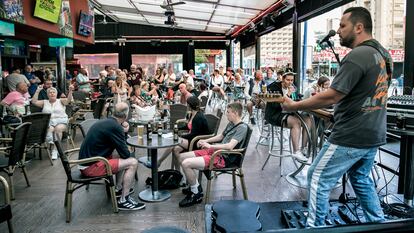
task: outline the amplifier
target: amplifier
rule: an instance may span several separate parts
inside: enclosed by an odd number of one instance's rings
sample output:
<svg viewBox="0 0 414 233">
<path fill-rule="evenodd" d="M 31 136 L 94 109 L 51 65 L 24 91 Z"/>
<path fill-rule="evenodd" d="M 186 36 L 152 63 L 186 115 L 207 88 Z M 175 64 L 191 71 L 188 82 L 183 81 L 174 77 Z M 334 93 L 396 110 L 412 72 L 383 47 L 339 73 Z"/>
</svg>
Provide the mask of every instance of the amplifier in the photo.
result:
<svg viewBox="0 0 414 233">
<path fill-rule="evenodd" d="M 387 105 L 387 124 L 391 125 L 395 125 L 398 117 L 404 117 L 406 122 L 406 126 L 410 128 L 414 127 L 414 96 L 410 95 L 399 95 L 397 96 L 392 96 L 388 98 Z"/>
<path fill-rule="evenodd" d="M 414 110 L 414 96 L 410 95 L 399 95 L 395 96 L 390 96 L 387 101 L 387 107 L 390 108 L 397 108 L 401 109 L 410 110 L 408 109 Z"/>
</svg>

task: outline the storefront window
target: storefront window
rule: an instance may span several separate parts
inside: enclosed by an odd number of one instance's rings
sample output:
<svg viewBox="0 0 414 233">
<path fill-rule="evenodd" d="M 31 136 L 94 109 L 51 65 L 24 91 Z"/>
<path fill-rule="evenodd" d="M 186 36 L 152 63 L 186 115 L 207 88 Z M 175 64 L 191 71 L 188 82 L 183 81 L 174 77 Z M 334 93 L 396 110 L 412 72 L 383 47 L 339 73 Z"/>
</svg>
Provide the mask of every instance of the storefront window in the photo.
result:
<svg viewBox="0 0 414 233">
<path fill-rule="evenodd" d="M 202 49 L 195 49 L 195 74 L 197 75 L 201 75 L 201 71 L 202 69 L 206 69 L 206 73 L 209 74 L 213 73 L 214 69 L 221 67 L 219 66 L 226 67 L 226 51 L 224 50 Z"/>
<path fill-rule="evenodd" d="M 81 66 L 86 68 L 88 72 L 89 78 L 98 78 L 99 76 L 99 72 L 103 70 L 104 70 L 105 66 L 119 67 L 118 66 L 118 54 L 116 53 L 112 53 L 108 54 L 76 54 L 75 53 L 74 58 L 79 60 L 78 61 Z"/>
<path fill-rule="evenodd" d="M 157 68 L 160 67 L 168 68 L 168 67 L 172 66 L 176 75 L 180 75 L 179 74 L 183 69 L 183 56 L 179 54 L 133 54 L 132 57 L 132 64 L 134 64 L 141 67 L 146 75 L 151 78 L 154 75 Z"/>
<path fill-rule="evenodd" d="M 242 50 L 243 62 L 242 60 L 243 64 L 244 74 L 251 76 L 252 76 L 255 71 L 255 57 L 256 52 L 255 45 L 252 45 Z"/>
</svg>

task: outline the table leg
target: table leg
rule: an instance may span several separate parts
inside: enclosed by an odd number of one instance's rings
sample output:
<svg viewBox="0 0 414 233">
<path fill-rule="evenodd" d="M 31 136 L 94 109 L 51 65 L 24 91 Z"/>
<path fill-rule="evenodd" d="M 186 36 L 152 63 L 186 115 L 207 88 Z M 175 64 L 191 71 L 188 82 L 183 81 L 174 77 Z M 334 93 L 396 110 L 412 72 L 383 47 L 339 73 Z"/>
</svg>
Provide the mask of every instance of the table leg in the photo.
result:
<svg viewBox="0 0 414 233">
<path fill-rule="evenodd" d="M 160 202 L 168 199 L 171 197 L 171 193 L 165 190 L 158 191 L 158 187 L 159 189 L 158 182 L 158 174 L 157 153 L 157 149 L 148 149 L 148 153 L 151 157 L 151 165 L 152 181 L 152 186 L 143 191 L 139 193 L 139 196 L 142 200 L 150 202 Z"/>
</svg>

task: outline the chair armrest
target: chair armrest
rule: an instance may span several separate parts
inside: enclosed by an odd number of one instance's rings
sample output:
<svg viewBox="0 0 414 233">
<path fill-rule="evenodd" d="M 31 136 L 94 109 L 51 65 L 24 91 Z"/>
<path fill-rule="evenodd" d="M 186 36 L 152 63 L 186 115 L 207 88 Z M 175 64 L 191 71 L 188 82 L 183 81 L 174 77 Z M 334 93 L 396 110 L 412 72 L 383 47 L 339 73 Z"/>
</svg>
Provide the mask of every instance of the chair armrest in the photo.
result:
<svg viewBox="0 0 414 233">
<path fill-rule="evenodd" d="M 68 157 L 70 158 L 71 157 L 70 154 L 77 152 L 81 149 L 79 148 L 73 148 L 75 149 L 70 149 L 65 151 L 64 154 Z"/>
<path fill-rule="evenodd" d="M 195 143 L 202 139 L 206 139 L 215 136 L 212 134 L 208 135 L 200 135 L 193 138 L 190 143 L 188 149 L 189 147 L 189 151 L 192 151 L 194 149 Z"/>
<path fill-rule="evenodd" d="M 82 113 L 93 112 L 93 110 L 87 109 L 80 109 L 76 112 Z"/>
<path fill-rule="evenodd" d="M 77 152 L 81 149 L 79 148 L 73 148 L 75 149 L 70 149 L 63 152 L 67 155 L 71 153 Z"/>
<path fill-rule="evenodd" d="M 187 124 L 188 122 L 188 120 L 186 119 L 178 119 L 176 122 L 176 124 L 180 123 L 184 123 Z"/>
<path fill-rule="evenodd" d="M 12 142 L 12 138 L 0 138 L 0 142 Z"/>
<path fill-rule="evenodd" d="M 237 149 L 229 150 L 219 149 L 212 154 L 208 168 L 208 170 L 212 170 L 214 167 L 214 163 L 215 157 L 219 155 L 220 154 L 229 154 L 243 156 L 244 149 Z"/>
<path fill-rule="evenodd" d="M 107 159 L 103 157 L 97 156 L 98 157 L 94 157 L 78 160 L 70 160 L 68 161 L 70 165 L 80 165 L 93 162 L 97 162 L 101 161 L 102 162 L 105 164 L 106 172 L 107 175 L 110 176 L 112 175 L 112 170 L 108 160 Z"/>
<path fill-rule="evenodd" d="M 4 188 L 4 200 L 5 204 L 10 204 L 10 195 L 9 186 L 7 181 L 4 177 L 0 176 L 0 181 L 2 184 Z"/>
<path fill-rule="evenodd" d="M 0 147 L 0 151 L 2 151 L 7 150 L 13 148 L 10 146 L 6 147 Z"/>
</svg>

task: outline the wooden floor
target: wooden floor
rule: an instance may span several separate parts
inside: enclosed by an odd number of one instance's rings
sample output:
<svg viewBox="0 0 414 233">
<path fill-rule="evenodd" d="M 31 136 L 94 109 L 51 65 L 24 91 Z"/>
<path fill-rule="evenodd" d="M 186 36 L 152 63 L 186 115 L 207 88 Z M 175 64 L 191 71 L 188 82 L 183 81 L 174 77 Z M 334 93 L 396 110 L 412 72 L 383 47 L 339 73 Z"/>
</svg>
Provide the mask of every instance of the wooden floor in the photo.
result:
<svg viewBox="0 0 414 233">
<path fill-rule="evenodd" d="M 204 203 L 187 208 L 178 208 L 178 202 L 184 197 L 179 189 L 172 191 L 172 196 L 169 200 L 159 203 L 146 203 L 146 209 L 138 211 L 121 211 L 117 214 L 113 213 L 110 201 L 107 197 L 103 186 L 93 186 L 87 191 L 83 188 L 74 193 L 73 200 L 72 220 L 69 224 L 65 222 L 65 211 L 63 206 L 64 198 L 66 177 L 60 161 L 56 160 L 53 167 L 43 155 L 44 160 L 34 159 L 27 166 L 31 187 L 27 187 L 22 174 L 17 170 L 15 177 L 16 200 L 12 201 L 13 223 L 16 232 L 129 232 L 138 232 L 157 226 L 174 226 L 186 229 L 191 232 L 204 232 Z M 244 164 L 245 179 L 248 191 L 249 200 L 259 202 L 266 202 L 296 200 L 305 200 L 307 193 L 305 189 L 296 187 L 288 183 L 284 176 L 279 178 L 279 159 L 272 157 L 263 171 L 261 167 L 267 156 L 267 147 L 260 145 L 256 151 L 255 146 L 259 136 L 258 126 L 254 126 L 253 134 Z M 211 201 L 238 199 L 243 199 L 239 181 L 236 191 L 232 189 L 231 176 L 224 175 L 213 181 L 211 197 Z M 145 180 L 150 174 L 150 170 L 139 164 L 139 179 L 136 183 L 136 190 L 140 191 L 145 188 Z M 291 158 L 284 159 L 282 174 L 286 175 L 295 169 Z M 388 188 L 388 192 L 395 193 L 398 178 L 394 178 Z M 342 189 L 337 188 L 332 192 L 331 197 L 337 199 Z M 0 223 L 0 232 L 7 232 L 7 223 Z M 82 140 L 79 132 L 76 141 L 79 146 Z M 221 130 L 227 122 L 224 115 L 221 125 Z M 378 188 L 383 187 L 385 179 L 381 178 Z M 141 156 L 145 151 L 139 150 L 136 155 Z M 166 161 L 163 165 L 166 169 L 170 162 Z M 390 160 L 390 162 L 397 165 L 398 161 Z M 348 190 L 352 193 L 352 189 L 347 185 Z M 4 191 L 0 189 L 1 198 Z M 205 188 L 205 177 L 202 184 Z M 389 180 L 390 175 L 386 173 Z"/>
</svg>

